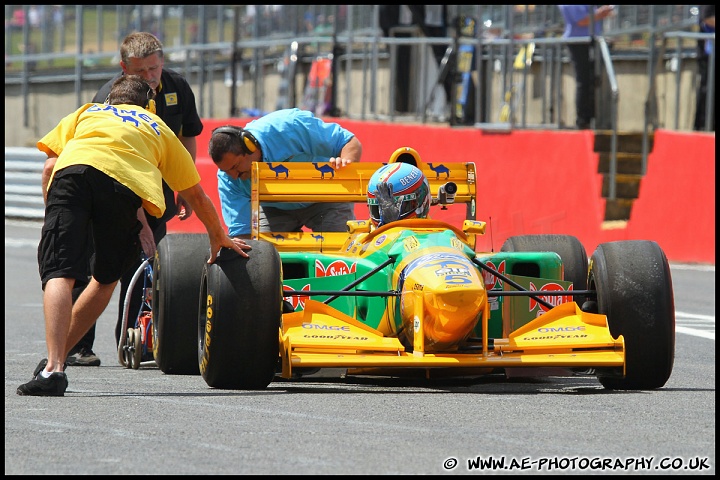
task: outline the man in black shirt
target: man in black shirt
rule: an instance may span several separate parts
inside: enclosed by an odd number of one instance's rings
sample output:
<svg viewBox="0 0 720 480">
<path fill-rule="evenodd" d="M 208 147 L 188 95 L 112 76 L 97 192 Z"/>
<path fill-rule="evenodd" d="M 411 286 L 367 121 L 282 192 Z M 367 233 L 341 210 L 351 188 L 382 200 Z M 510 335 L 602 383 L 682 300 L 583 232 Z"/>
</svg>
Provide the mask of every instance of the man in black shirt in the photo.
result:
<svg viewBox="0 0 720 480">
<path fill-rule="evenodd" d="M 120 47 L 121 71 L 100 88 L 92 100 L 95 103 L 103 103 L 107 98 L 112 85 L 116 79 L 125 74 L 141 75 L 155 91 L 155 105 L 156 113 L 176 135 L 195 161 L 197 148 L 196 137 L 202 132 L 203 126 L 197 111 L 194 94 L 186 79 L 173 70 L 163 68 L 164 64 L 163 44 L 155 36 L 147 32 L 135 32 L 126 36 Z M 167 234 L 166 223 L 176 215 L 182 220 L 190 217 L 192 210 L 182 197 L 174 192 L 163 181 L 163 190 L 165 195 L 166 211 L 161 219 L 145 213 L 144 218 L 139 218 L 144 227 L 140 234 L 141 240 L 146 251 L 154 251 L 154 247 Z M 100 359 L 92 351 L 95 335 L 94 325 L 71 351 L 67 361 L 68 365 L 87 366 L 100 366 Z M 118 317 L 116 329 L 116 343 L 120 337 L 126 292 L 133 275 L 142 262 L 139 258 L 137 263 L 126 272 L 121 279 Z M 143 284 L 139 281 L 130 296 L 130 304 L 128 324 L 131 329 L 134 325 L 135 317 L 141 308 Z"/>
<path fill-rule="evenodd" d="M 714 46 L 714 41 L 706 40 L 698 40 L 698 54 L 697 58 L 698 70 L 700 77 L 700 81 L 696 99 L 696 110 L 694 122 L 694 130 L 699 131 L 704 131 L 706 124 L 706 109 L 708 88 L 709 66 L 709 57 L 711 48 Z M 715 33 L 715 5 L 701 5 L 698 20 L 701 33 Z M 711 114 L 710 130 L 715 132 L 715 120 L 714 111 Z"/>
</svg>

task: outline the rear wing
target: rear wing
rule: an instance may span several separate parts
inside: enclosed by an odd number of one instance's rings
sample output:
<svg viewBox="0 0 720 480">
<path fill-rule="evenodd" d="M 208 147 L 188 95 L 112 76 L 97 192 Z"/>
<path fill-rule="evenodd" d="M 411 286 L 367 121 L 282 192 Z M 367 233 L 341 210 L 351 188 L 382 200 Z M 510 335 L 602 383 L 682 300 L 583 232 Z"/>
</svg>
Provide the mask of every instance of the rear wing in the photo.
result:
<svg viewBox="0 0 720 480">
<path fill-rule="evenodd" d="M 348 238 L 349 232 L 259 232 L 259 207 L 261 202 L 342 202 L 365 203 L 367 199 L 367 185 L 373 173 L 388 162 L 365 162 L 353 163 L 336 170 L 328 163 L 292 162 L 274 163 L 254 162 L 252 167 L 251 186 L 251 238 L 269 241 L 281 251 L 330 251 L 340 249 Z M 440 188 L 450 181 L 457 185 L 454 203 L 466 203 L 466 219 L 475 221 L 476 189 L 476 173 L 475 164 L 471 162 L 461 163 L 427 164 L 414 157 L 416 166 L 421 169 L 428 179 L 433 199 L 437 199 Z M 389 161 L 397 160 L 397 155 L 393 155 Z M 363 220 L 355 222 L 362 224 Z"/>
</svg>

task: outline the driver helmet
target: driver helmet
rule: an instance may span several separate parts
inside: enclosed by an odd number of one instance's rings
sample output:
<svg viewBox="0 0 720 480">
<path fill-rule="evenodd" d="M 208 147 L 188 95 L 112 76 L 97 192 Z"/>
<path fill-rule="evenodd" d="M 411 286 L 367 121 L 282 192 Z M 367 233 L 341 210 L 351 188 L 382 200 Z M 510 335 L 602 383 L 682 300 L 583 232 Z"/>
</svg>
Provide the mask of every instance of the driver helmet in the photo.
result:
<svg viewBox="0 0 720 480">
<path fill-rule="evenodd" d="M 408 163 L 395 162 L 387 164 L 375 171 L 371 177 L 368 184 L 367 199 L 371 220 L 376 227 L 392 221 L 413 218 L 427 218 L 431 203 L 431 194 L 428 180 L 420 169 Z M 392 200 L 398 208 L 392 210 L 398 210 L 391 216 L 396 218 L 388 218 L 388 211 L 383 216 L 382 205 L 382 191 L 378 199 L 378 186 L 382 183 L 386 183 L 391 189 Z"/>
</svg>

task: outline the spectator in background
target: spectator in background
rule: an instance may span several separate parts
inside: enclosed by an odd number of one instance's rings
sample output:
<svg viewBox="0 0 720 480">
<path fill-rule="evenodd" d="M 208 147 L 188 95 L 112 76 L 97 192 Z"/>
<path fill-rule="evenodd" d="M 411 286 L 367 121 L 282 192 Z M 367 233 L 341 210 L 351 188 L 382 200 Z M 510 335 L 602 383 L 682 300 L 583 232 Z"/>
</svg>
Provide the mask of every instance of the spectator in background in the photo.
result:
<svg viewBox="0 0 720 480">
<path fill-rule="evenodd" d="M 385 36 L 389 36 L 393 27 L 404 26 L 417 26 L 425 37 L 448 37 L 448 7 L 444 5 L 381 5 L 380 10 L 380 26 Z M 408 45 L 399 45 L 395 48 L 397 53 L 396 68 L 396 91 L 395 96 L 396 112 L 411 112 L 409 96 L 410 92 L 410 85 L 412 46 Z M 448 45 L 438 44 L 432 44 L 431 48 L 439 70 Z M 450 101 L 453 79 L 451 75 L 446 75 L 441 79 L 446 101 Z M 394 37 L 411 37 L 411 33 L 403 32 L 395 32 Z"/>
<path fill-rule="evenodd" d="M 578 129 L 589 129 L 595 117 L 595 62 L 593 41 L 583 43 L 568 43 L 567 47 L 575 70 L 576 90 L 576 125 Z M 563 16 L 565 23 L 565 27 L 562 38 L 593 37 L 602 34 L 602 20 L 613 14 L 613 5 L 604 5 L 597 8 L 591 5 L 557 5 Z M 591 23 L 595 24 L 591 31 Z"/>
<path fill-rule="evenodd" d="M 28 12 L 28 18 L 30 26 L 34 28 L 39 28 L 41 24 L 41 20 L 42 14 L 41 10 L 39 9 L 37 5 L 30 5 Z M 44 6 L 42 6 L 42 7 L 44 11 Z"/>
<path fill-rule="evenodd" d="M 392 33 L 394 38 L 407 38 L 412 35 L 404 31 L 393 31 L 393 27 L 401 27 L 422 26 L 424 16 L 422 5 L 379 5 L 379 22 L 384 36 L 388 36 Z M 395 78 L 395 100 L 394 111 L 401 113 L 406 113 L 410 111 L 410 103 L 409 98 L 411 45 L 396 45 Z"/>
<path fill-rule="evenodd" d="M 22 30 L 23 26 L 24 26 L 26 21 L 25 12 L 22 8 L 18 8 L 13 11 L 12 19 L 10 20 L 9 25 L 12 29 L 18 30 Z"/>
<path fill-rule="evenodd" d="M 696 98 L 696 110 L 694 124 L 694 130 L 699 131 L 704 131 L 706 123 L 706 111 L 708 88 L 709 66 L 709 58 L 711 51 L 715 45 L 714 41 L 708 40 L 698 40 L 698 47 L 697 63 L 700 76 L 700 82 Z M 700 13 L 698 19 L 701 33 L 715 33 L 715 5 L 702 5 L 700 9 Z M 711 129 L 715 132 L 715 117 L 714 112 L 711 112 Z"/>
<path fill-rule="evenodd" d="M 306 11 L 303 17 L 304 33 L 308 35 L 312 35 L 314 28 L 314 14 L 310 11 Z"/>
<path fill-rule="evenodd" d="M 317 17 L 317 21 L 313 33 L 321 35 L 329 35 L 333 33 L 334 27 L 333 23 L 334 21 L 334 16 L 330 14 L 327 18 L 324 14 L 319 14 Z"/>
<path fill-rule="evenodd" d="M 61 28 L 64 22 L 62 6 L 60 5 L 54 5 L 53 7 L 52 14 L 52 18 L 55 28 Z"/>
<path fill-rule="evenodd" d="M 422 5 L 423 11 L 423 22 L 421 26 L 422 30 L 426 37 L 447 37 L 448 33 L 448 7 L 445 5 Z M 439 44 L 433 44 L 432 49 L 439 70 L 442 66 L 442 60 L 447 49 L 447 45 Z M 451 75 L 446 75 L 441 80 L 446 96 L 446 101 L 450 102 L 452 83 L 453 80 Z"/>
<path fill-rule="evenodd" d="M 54 5 L 52 8 L 52 27 L 54 30 L 56 38 L 56 47 L 59 47 L 61 51 L 64 47 L 64 38 L 63 34 L 64 28 L 64 18 L 63 7 L 60 5 Z"/>
<path fill-rule="evenodd" d="M 192 44 L 198 43 L 199 41 L 199 25 L 197 21 L 192 21 L 190 24 L 188 29 L 190 42 Z"/>
</svg>

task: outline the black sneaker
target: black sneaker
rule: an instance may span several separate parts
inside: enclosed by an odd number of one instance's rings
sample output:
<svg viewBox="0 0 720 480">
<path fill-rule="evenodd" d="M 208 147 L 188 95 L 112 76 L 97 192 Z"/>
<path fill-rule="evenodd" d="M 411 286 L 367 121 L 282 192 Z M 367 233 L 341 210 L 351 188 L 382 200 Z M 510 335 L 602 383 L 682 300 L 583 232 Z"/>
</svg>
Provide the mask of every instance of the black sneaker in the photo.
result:
<svg viewBox="0 0 720 480">
<path fill-rule="evenodd" d="M 35 369 L 33 373 L 33 377 L 37 377 L 38 374 L 43 370 L 44 370 L 48 362 L 48 358 L 43 358 L 39 363 Z M 67 367 L 68 363 L 64 363 L 63 366 L 63 371 L 65 371 Z"/>
<path fill-rule="evenodd" d="M 73 353 L 68 356 L 66 360 L 66 364 L 70 366 L 100 366 L 101 362 L 99 358 L 91 349 L 83 347 L 77 352 Z"/>
<path fill-rule="evenodd" d="M 17 388 L 17 394 L 25 396 L 63 396 L 67 388 L 68 384 L 67 375 L 63 372 L 53 372 L 48 378 L 44 378 L 41 374 L 37 374 L 31 381 L 22 385 Z"/>
</svg>

